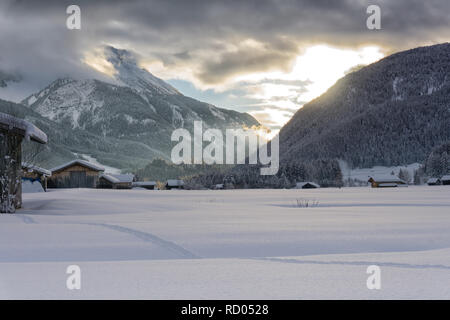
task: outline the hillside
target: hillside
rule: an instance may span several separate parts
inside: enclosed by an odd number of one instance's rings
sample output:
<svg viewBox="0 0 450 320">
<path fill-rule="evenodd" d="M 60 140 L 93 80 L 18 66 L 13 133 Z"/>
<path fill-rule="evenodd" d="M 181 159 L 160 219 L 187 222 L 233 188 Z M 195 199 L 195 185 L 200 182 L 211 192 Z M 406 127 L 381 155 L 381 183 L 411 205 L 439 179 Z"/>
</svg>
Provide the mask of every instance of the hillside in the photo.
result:
<svg viewBox="0 0 450 320">
<path fill-rule="evenodd" d="M 434 148 L 450 140 L 450 44 L 446 43 L 438 45 L 418 48 L 394 54 L 344 77 L 320 97 L 308 103 L 296 113 L 280 132 L 280 153 L 282 161 L 286 162 L 321 158 L 345 160 L 351 167 L 371 167 L 376 165 L 391 166 L 423 162 Z"/>
</svg>

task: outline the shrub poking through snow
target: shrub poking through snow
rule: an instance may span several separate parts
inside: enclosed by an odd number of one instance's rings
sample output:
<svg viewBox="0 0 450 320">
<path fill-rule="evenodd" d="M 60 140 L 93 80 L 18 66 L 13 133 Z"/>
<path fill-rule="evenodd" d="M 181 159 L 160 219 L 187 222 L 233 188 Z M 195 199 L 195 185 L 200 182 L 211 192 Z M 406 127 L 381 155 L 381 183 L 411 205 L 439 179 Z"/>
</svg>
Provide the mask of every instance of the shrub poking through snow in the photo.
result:
<svg viewBox="0 0 450 320">
<path fill-rule="evenodd" d="M 298 198 L 300 199 L 296 199 L 294 206 L 298 208 L 303 208 L 316 207 L 319 205 L 319 201 L 315 199 L 306 199 Z"/>
</svg>

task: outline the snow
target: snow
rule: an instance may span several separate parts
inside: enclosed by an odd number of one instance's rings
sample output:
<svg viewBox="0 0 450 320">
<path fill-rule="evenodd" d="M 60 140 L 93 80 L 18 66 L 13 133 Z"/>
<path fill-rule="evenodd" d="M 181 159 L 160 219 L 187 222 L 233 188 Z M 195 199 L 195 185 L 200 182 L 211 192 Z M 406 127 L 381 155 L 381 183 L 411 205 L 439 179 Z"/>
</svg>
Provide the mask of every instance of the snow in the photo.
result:
<svg viewBox="0 0 450 320">
<path fill-rule="evenodd" d="M 121 183 L 119 182 L 128 183 L 132 183 L 134 179 L 135 176 L 132 174 L 104 174 L 100 176 L 103 177 L 112 183 Z"/>
<path fill-rule="evenodd" d="M 403 166 L 394 166 L 390 167 L 380 166 L 375 166 L 371 168 L 359 168 L 351 169 L 345 161 L 340 160 L 339 163 L 342 173 L 344 182 L 349 179 L 354 179 L 358 181 L 362 184 L 366 185 L 369 177 L 381 177 L 397 179 L 400 169 L 407 170 L 411 178 L 414 177 L 414 171 L 420 168 L 420 163 L 415 163 Z M 394 171 L 394 176 L 390 175 Z"/>
<path fill-rule="evenodd" d="M 22 192 L 25 193 L 26 193 L 45 192 L 43 188 L 41 183 L 38 181 L 37 180 L 33 181 L 27 179 L 23 179 L 22 182 Z"/>
<path fill-rule="evenodd" d="M 51 90 L 47 88 L 39 93 L 39 97 L 41 98 L 45 97 L 43 101 L 33 108 L 43 116 L 54 121 L 60 121 L 63 119 L 69 119 L 73 129 L 80 127 L 79 119 L 82 114 L 87 112 L 91 113 L 95 113 L 95 110 L 103 107 L 104 101 L 98 96 L 94 94 L 96 87 L 96 80 L 85 80 L 79 81 L 67 78 L 65 79 L 59 79 L 53 82 L 50 86 Z"/>
<path fill-rule="evenodd" d="M 121 173 L 121 169 L 109 166 L 104 165 L 100 163 L 97 159 L 89 155 L 85 154 L 80 154 L 81 157 L 91 163 L 97 166 L 104 168 L 106 174 L 119 174 Z M 77 157 L 79 155 L 75 153 L 74 153 Z"/>
<path fill-rule="evenodd" d="M 167 191 L 68 189 L 51 190 L 46 193 L 23 194 L 23 209 L 12 215 L 0 215 L 0 298 L 119 299 L 318 299 L 450 299 L 450 186 L 412 186 L 408 188 L 383 189 L 359 188 L 288 190 L 243 190 Z M 369 290 L 366 286 L 368 265 L 378 265 L 381 269 L 381 290 Z M 81 267 L 81 290 L 68 290 L 66 268 L 74 264 Z M 296 199 L 316 199 L 318 207 L 300 208 L 295 206 Z"/>
<path fill-rule="evenodd" d="M 130 51 L 118 49 L 108 46 L 105 49 L 105 55 L 107 59 L 113 66 L 117 73 L 115 74 L 116 79 L 126 86 L 131 88 L 140 93 L 148 92 L 151 89 L 156 90 L 163 94 L 174 95 L 180 95 L 180 92 L 169 84 L 158 78 L 146 70 L 139 67 L 135 56 Z"/>
<path fill-rule="evenodd" d="M 23 131 L 24 137 L 28 139 L 29 138 L 39 143 L 43 144 L 47 143 L 47 135 L 33 124 L 29 122 L 19 118 L 17 118 L 8 114 L 2 113 L 0 111 L 0 125 L 5 126 L 10 129 L 16 128 Z"/>
<path fill-rule="evenodd" d="M 94 170 L 100 171 L 104 171 L 105 169 L 102 167 L 94 163 L 87 161 L 79 159 L 75 159 L 75 160 L 69 162 L 53 168 L 51 170 L 52 173 L 73 165 L 76 164 L 84 165 L 85 166 L 90 168 Z"/>
<path fill-rule="evenodd" d="M 37 99 L 33 94 L 27 101 L 27 105 L 29 106 L 33 104 L 33 103 L 37 101 Z"/>
</svg>

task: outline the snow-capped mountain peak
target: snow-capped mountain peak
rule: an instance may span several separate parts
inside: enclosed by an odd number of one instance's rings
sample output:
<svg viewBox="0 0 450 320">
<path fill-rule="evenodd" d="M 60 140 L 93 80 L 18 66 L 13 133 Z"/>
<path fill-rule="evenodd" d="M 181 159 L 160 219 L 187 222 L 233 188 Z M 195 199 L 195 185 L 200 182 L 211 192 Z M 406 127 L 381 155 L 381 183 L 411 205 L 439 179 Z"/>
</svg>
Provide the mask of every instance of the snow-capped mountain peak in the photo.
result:
<svg viewBox="0 0 450 320">
<path fill-rule="evenodd" d="M 127 86 L 139 92 L 149 92 L 156 91 L 161 94 L 174 95 L 181 95 L 181 93 L 163 80 L 156 77 L 148 71 L 139 67 L 134 54 L 126 50 L 118 49 L 110 46 L 106 46 L 104 52 L 106 59 L 112 64 L 116 71 L 115 78 L 125 86 Z"/>
</svg>

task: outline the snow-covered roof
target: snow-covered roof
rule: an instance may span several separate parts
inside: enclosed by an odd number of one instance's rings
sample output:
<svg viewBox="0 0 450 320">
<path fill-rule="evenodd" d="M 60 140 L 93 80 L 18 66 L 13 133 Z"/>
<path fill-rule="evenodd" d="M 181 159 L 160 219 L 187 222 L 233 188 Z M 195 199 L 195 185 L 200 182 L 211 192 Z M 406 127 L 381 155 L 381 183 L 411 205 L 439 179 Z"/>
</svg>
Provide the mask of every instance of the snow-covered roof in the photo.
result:
<svg viewBox="0 0 450 320">
<path fill-rule="evenodd" d="M 59 166 L 51 169 L 52 173 L 53 172 L 59 171 L 72 166 L 75 165 L 79 165 L 84 166 L 93 170 L 98 171 L 103 171 L 105 170 L 103 167 L 99 166 L 87 161 L 79 159 L 76 159 L 74 160 Z"/>
<path fill-rule="evenodd" d="M 139 181 L 137 182 L 133 182 L 133 186 L 139 187 L 142 186 L 155 186 L 156 184 L 156 182 L 154 181 Z"/>
<path fill-rule="evenodd" d="M 121 181 L 111 175 L 107 174 L 103 174 L 99 177 L 102 178 L 103 178 L 112 183 L 118 183 Z"/>
<path fill-rule="evenodd" d="M 375 175 L 373 176 L 369 176 L 369 181 L 371 177 L 374 181 L 378 182 L 391 183 L 406 183 L 405 181 L 395 176 L 391 175 Z"/>
<path fill-rule="evenodd" d="M 113 183 L 129 183 L 133 182 L 134 178 L 134 175 L 132 174 L 103 174 L 100 176 Z"/>
<path fill-rule="evenodd" d="M 442 175 L 441 181 L 446 181 L 450 180 L 450 175 L 444 175 L 443 177 Z"/>
<path fill-rule="evenodd" d="M 184 186 L 184 181 L 182 180 L 171 179 L 167 180 L 167 185 L 172 187 L 173 186 Z"/>
<path fill-rule="evenodd" d="M 28 164 L 24 162 L 22 162 L 22 168 L 29 170 L 35 171 L 42 174 L 47 176 L 51 176 L 51 171 L 34 165 Z"/>
<path fill-rule="evenodd" d="M 427 180 L 427 183 L 436 183 L 441 180 L 438 178 L 431 178 Z"/>
<path fill-rule="evenodd" d="M 317 184 L 313 182 L 297 182 L 296 184 L 296 188 L 301 188 L 308 184 L 309 184 L 315 187 L 316 188 L 320 188 L 320 185 Z"/>
<path fill-rule="evenodd" d="M 33 124 L 29 122 L 19 118 L 0 112 L 0 128 L 7 130 L 14 131 L 28 139 L 30 139 L 36 142 L 43 144 L 47 143 L 47 135 Z"/>
</svg>

